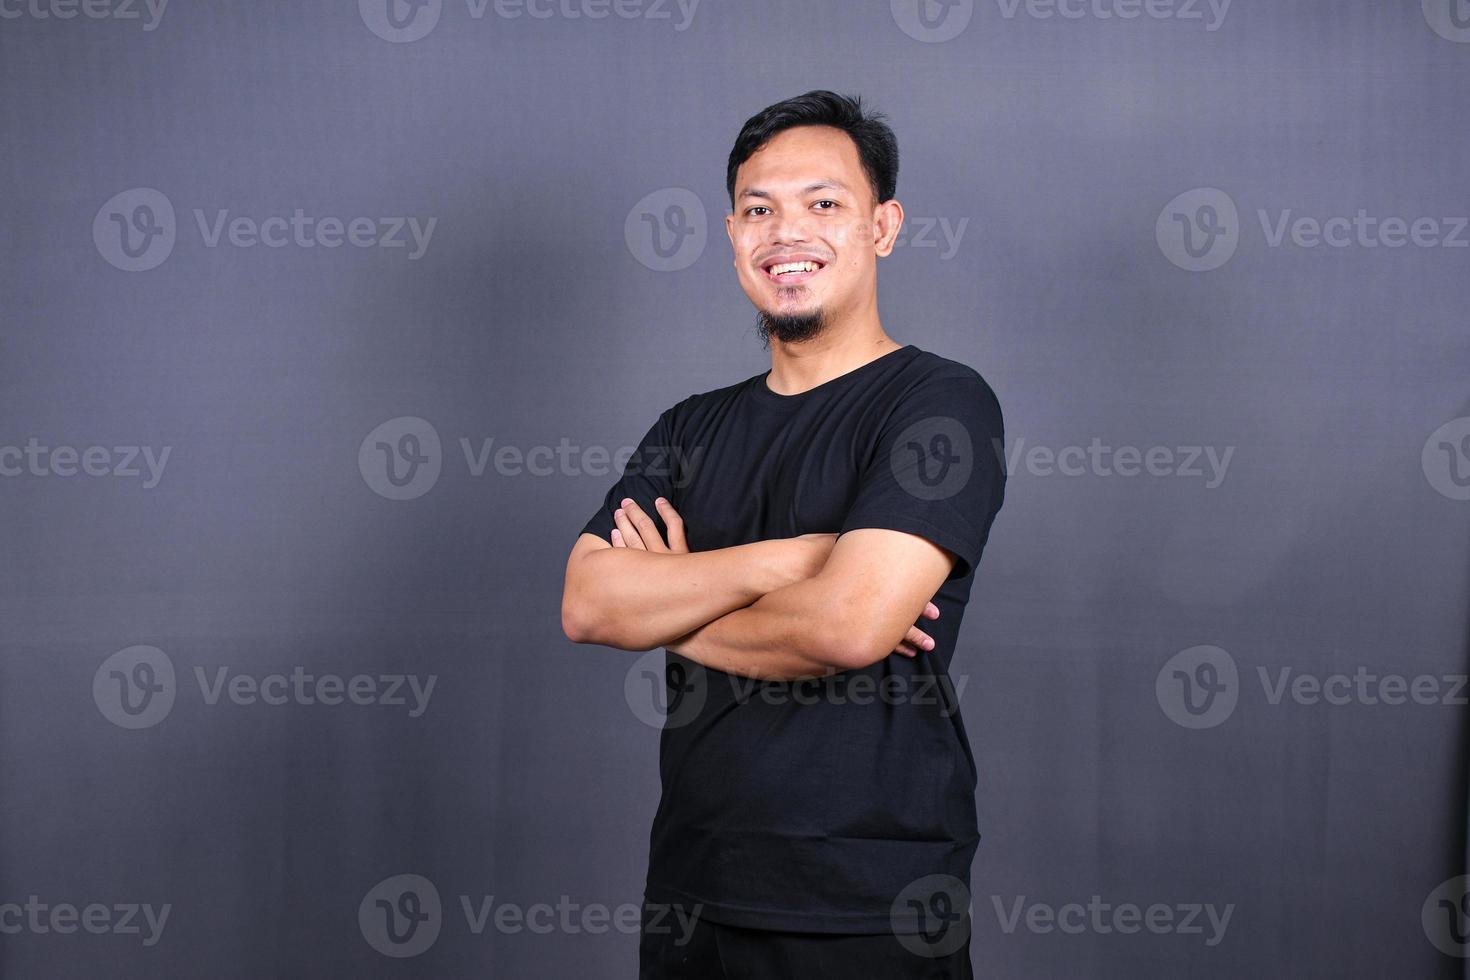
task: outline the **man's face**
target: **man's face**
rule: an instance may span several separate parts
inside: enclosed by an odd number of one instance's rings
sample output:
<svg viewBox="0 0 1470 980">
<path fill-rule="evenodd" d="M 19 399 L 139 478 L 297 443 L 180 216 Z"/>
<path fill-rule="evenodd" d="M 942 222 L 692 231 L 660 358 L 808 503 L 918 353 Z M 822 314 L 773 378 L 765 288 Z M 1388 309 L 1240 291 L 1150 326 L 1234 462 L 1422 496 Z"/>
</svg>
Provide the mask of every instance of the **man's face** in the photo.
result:
<svg viewBox="0 0 1470 980">
<path fill-rule="evenodd" d="M 830 323 L 876 301 L 876 257 L 889 254 L 903 214 L 895 200 L 877 206 L 854 143 L 844 131 L 829 126 L 799 126 L 779 133 L 737 169 L 734 212 L 725 219 L 742 288 L 760 313 L 762 332 L 792 343 L 812 338 Z"/>
</svg>

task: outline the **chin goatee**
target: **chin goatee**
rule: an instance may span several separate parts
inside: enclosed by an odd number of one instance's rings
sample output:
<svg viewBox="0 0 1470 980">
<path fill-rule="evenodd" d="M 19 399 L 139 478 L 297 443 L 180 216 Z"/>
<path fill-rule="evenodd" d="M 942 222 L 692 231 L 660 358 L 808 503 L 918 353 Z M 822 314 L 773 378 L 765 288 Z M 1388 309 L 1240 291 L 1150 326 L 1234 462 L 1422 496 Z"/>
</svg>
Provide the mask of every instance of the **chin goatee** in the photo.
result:
<svg viewBox="0 0 1470 980">
<path fill-rule="evenodd" d="M 770 314 L 763 310 L 758 311 L 757 328 L 764 346 L 768 347 L 772 337 L 784 343 L 797 343 L 813 339 L 821 333 L 825 325 L 821 308 L 808 314 L 788 315 Z"/>
</svg>

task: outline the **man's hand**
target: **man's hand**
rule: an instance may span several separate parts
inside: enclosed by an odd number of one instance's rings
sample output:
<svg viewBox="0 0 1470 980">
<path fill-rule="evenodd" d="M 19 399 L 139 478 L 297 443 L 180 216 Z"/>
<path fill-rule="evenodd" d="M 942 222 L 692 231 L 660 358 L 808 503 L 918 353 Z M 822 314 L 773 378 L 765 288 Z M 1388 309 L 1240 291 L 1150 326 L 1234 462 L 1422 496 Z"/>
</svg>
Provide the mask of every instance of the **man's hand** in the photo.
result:
<svg viewBox="0 0 1470 980">
<path fill-rule="evenodd" d="M 654 503 L 668 530 L 669 541 L 665 543 L 651 517 L 631 498 L 624 498 L 613 516 L 617 527 L 609 534 L 613 547 L 634 548 L 657 553 L 688 553 L 683 519 L 665 497 L 657 497 Z M 820 571 L 838 536 L 830 533 L 813 533 L 788 540 L 805 542 L 810 546 L 805 550 L 796 580 L 810 577 Z M 935 640 L 916 626 L 912 626 L 893 651 L 911 659 L 921 650 L 933 650 Z M 699 629 L 665 646 L 676 653 L 682 653 L 681 646 L 692 642 Z M 920 615 L 926 619 L 938 619 L 939 608 L 930 600 Z"/>
<path fill-rule="evenodd" d="M 661 496 L 655 499 L 654 503 L 668 530 L 669 542 L 665 543 L 653 521 L 632 498 L 624 498 L 619 509 L 615 510 L 613 515 L 616 526 L 611 532 L 610 539 L 614 548 L 625 547 L 664 553 L 688 553 L 683 521 L 667 499 Z"/>
<path fill-rule="evenodd" d="M 934 640 L 926 633 L 913 625 L 895 648 L 895 652 L 911 657 L 916 656 L 919 650 L 932 650 L 935 644 Z M 938 607 L 930 600 L 925 606 L 921 614 L 921 618 L 933 620 L 938 618 L 940 613 Z"/>
</svg>

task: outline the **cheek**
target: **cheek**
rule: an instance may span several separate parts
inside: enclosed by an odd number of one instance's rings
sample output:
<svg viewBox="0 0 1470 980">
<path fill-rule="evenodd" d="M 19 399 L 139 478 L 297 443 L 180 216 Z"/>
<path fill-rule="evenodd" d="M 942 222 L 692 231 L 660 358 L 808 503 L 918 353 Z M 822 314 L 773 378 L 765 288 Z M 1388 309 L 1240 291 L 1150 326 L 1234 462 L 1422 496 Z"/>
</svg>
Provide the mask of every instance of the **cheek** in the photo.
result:
<svg viewBox="0 0 1470 980">
<path fill-rule="evenodd" d="M 841 247 L 870 247 L 873 242 L 874 229 L 870 223 L 858 222 L 844 227 L 838 234 L 834 236 L 833 243 Z"/>
</svg>

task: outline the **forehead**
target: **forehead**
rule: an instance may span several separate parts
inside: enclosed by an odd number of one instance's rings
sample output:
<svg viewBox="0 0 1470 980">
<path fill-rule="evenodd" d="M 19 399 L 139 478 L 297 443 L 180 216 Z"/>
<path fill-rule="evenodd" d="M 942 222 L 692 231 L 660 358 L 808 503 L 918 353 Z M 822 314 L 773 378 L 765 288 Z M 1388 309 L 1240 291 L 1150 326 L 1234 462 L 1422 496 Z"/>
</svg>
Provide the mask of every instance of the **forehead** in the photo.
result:
<svg viewBox="0 0 1470 980">
<path fill-rule="evenodd" d="M 761 196 L 800 191 L 820 182 L 834 183 L 854 193 L 860 193 L 866 182 L 856 145 L 845 131 L 829 126 L 800 126 L 781 131 L 743 163 L 737 170 L 735 188 L 737 198 L 753 192 Z"/>
</svg>

